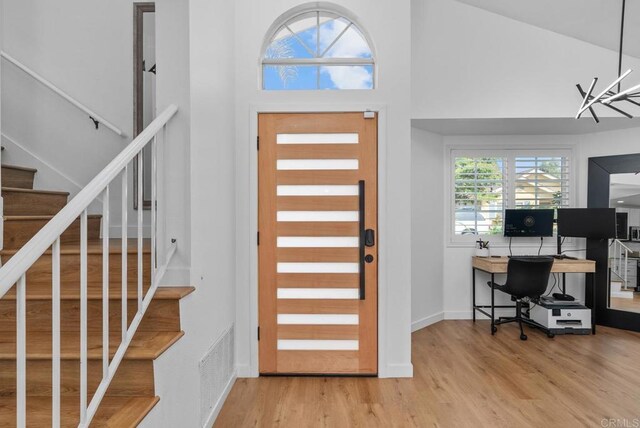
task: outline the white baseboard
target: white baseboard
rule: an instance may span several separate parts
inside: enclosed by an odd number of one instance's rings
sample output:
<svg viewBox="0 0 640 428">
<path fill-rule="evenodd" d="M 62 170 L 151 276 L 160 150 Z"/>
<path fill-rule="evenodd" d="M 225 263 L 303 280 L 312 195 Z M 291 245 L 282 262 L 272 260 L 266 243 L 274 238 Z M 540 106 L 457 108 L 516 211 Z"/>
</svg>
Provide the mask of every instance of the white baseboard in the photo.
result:
<svg viewBox="0 0 640 428">
<path fill-rule="evenodd" d="M 444 314 L 444 319 L 447 320 L 465 320 L 472 319 L 472 312 L 470 311 L 445 311 Z M 479 316 L 483 316 L 482 314 L 478 314 Z"/>
<path fill-rule="evenodd" d="M 411 328 L 412 333 L 419 330 L 443 320 L 445 315 L 444 312 L 441 312 L 422 318 L 416 321 L 412 322 L 412 330 Z"/>
<path fill-rule="evenodd" d="M 413 365 L 409 363 L 410 364 L 387 364 L 384 370 L 379 372 L 379 378 L 413 378 Z"/>
<path fill-rule="evenodd" d="M 249 364 L 242 364 L 240 365 L 236 365 L 236 369 L 238 378 L 255 378 L 259 377 L 259 374 L 252 372 L 251 368 Z"/>
<path fill-rule="evenodd" d="M 220 412 L 234 384 L 237 379 L 237 373 L 235 369 L 229 381 L 225 387 L 222 394 L 216 403 L 209 416 L 206 422 L 203 426 L 203 428 L 211 428 Z"/>
</svg>

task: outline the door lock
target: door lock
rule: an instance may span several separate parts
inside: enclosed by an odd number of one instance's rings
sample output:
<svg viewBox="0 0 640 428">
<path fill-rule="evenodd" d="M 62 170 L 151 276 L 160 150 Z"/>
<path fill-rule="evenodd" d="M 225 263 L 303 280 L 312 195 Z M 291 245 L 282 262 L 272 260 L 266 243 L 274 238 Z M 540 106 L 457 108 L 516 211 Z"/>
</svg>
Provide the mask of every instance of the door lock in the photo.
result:
<svg viewBox="0 0 640 428">
<path fill-rule="evenodd" d="M 369 254 L 365 256 L 365 262 L 368 263 L 372 263 L 374 260 L 374 256 L 370 254 Z"/>
</svg>

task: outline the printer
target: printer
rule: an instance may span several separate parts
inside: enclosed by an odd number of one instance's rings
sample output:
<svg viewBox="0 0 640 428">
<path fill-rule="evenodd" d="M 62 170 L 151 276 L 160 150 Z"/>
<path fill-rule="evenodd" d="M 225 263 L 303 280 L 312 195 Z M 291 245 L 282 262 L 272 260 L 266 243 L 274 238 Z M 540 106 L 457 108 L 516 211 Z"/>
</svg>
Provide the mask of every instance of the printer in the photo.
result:
<svg viewBox="0 0 640 428">
<path fill-rule="evenodd" d="M 529 318 L 542 326 L 554 334 L 577 334 L 584 335 L 591 334 L 591 310 L 577 301 L 564 301 L 542 296 L 536 304 L 532 303 L 529 314 Z"/>
</svg>

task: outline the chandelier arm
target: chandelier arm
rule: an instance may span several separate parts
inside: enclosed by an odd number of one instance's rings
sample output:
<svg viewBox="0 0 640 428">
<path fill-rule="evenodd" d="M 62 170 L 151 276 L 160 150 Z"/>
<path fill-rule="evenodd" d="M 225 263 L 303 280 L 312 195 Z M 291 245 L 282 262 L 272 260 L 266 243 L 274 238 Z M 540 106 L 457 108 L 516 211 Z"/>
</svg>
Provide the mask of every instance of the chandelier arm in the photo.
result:
<svg viewBox="0 0 640 428">
<path fill-rule="evenodd" d="M 585 93 L 580 84 L 577 84 L 576 86 L 579 92 L 583 98 L 583 100 L 584 98 L 583 105 L 593 97 L 591 97 Z M 599 123 L 599 119 L 594 110 L 591 106 L 588 109 L 593 118 L 597 125 Z M 595 77 L 590 88 L 590 91 L 592 91 L 596 81 L 598 80 Z M 576 119 L 580 117 L 582 113 L 579 113 Z"/>
<path fill-rule="evenodd" d="M 630 119 L 634 117 L 630 114 L 620 109 L 609 104 L 602 104 L 602 105 L 611 109 L 625 116 Z"/>
<path fill-rule="evenodd" d="M 632 100 L 627 97 L 626 101 L 637 106 L 640 106 L 640 102 L 639 104 L 637 101 Z"/>
<path fill-rule="evenodd" d="M 620 76 L 622 71 L 623 45 L 624 31 L 625 14 L 626 4 L 626 0 L 622 0 L 621 22 L 620 29 L 619 57 L 618 60 L 618 76 Z M 620 92 L 621 87 L 618 81 L 618 92 Z"/>
<path fill-rule="evenodd" d="M 595 77 L 594 77 L 586 94 L 585 93 L 582 88 L 580 84 L 575 85 L 583 98 L 583 100 L 579 109 L 579 112 L 575 119 L 581 118 L 580 117 L 582 113 L 582 110 L 587 103 L 588 102 L 590 102 L 592 98 L 591 95 L 596 84 L 599 78 Z"/>
<path fill-rule="evenodd" d="M 589 107 L 600 100 L 601 100 L 604 95 L 621 81 L 633 71 L 629 69 L 619 77 L 615 80 L 592 100 L 588 103 L 582 108 L 581 108 L 576 116 L 577 119 L 581 113 L 582 113 Z"/>
</svg>

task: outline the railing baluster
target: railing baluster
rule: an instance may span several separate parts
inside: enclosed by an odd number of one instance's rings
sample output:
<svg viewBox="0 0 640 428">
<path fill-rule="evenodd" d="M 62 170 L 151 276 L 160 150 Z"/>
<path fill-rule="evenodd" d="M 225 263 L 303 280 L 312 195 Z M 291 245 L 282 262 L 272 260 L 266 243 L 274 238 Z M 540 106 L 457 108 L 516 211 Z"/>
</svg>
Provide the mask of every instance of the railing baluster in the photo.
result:
<svg viewBox="0 0 640 428">
<path fill-rule="evenodd" d="M 158 235 L 159 224 L 163 225 L 164 219 L 163 212 L 158 210 L 158 187 L 162 185 L 158 160 L 160 146 L 155 135 L 159 133 L 166 134 L 166 122 L 176 113 L 176 106 L 170 106 L 51 220 L 0 269 L 0 296 L 4 296 L 13 286 L 16 291 L 16 361 L 16 417 L 16 425 L 21 428 L 27 424 L 27 319 L 26 272 L 47 250 L 51 249 L 52 278 L 51 283 L 51 331 L 52 349 L 51 366 L 51 425 L 58 428 L 61 424 L 61 304 L 62 298 L 61 267 L 61 235 L 75 220 L 80 219 L 80 276 L 79 293 L 80 297 L 79 336 L 79 427 L 85 428 L 89 426 L 144 316 L 144 309 L 148 307 L 157 286 L 166 272 L 167 266 L 178 249 L 174 239 L 166 252 L 159 252 L 156 247 L 163 248 L 163 235 Z M 88 208 L 101 194 L 104 199 L 102 210 L 102 301 L 102 333 L 102 379 L 89 403 L 88 374 Z M 122 244 L 122 343 L 110 343 L 109 331 L 110 281 L 110 187 L 122 172 Z M 128 169 L 137 152 L 140 156 L 138 161 L 138 200 L 139 204 L 137 238 L 138 258 L 138 312 L 133 316 L 130 327 L 128 320 L 128 209 L 132 201 L 128 201 Z M 144 211 L 143 160 L 140 154 L 150 142 L 151 148 L 151 281 L 150 291 L 144 296 Z M 109 350 L 116 348 L 112 358 Z"/>
<path fill-rule="evenodd" d="M 138 207 L 137 218 L 137 290 L 138 304 L 137 308 L 138 312 L 142 312 L 143 288 L 143 229 L 142 231 L 143 223 L 143 213 L 144 209 L 143 204 L 143 150 L 138 153 L 137 160 L 137 205 Z"/>
<path fill-rule="evenodd" d="M 624 281 L 625 289 L 627 289 L 628 285 L 628 257 L 629 253 L 625 248 L 625 252 L 624 271 Z"/>
<path fill-rule="evenodd" d="M 102 265 L 102 294 L 103 306 L 102 310 L 103 324 L 103 379 L 108 378 L 109 362 L 109 276 L 109 238 L 110 216 L 109 199 L 110 197 L 109 186 L 107 185 L 104 191 L 103 196 L 102 234 L 102 250 L 103 256 Z"/>
<path fill-rule="evenodd" d="M 60 238 L 58 237 L 54 243 L 52 249 L 52 427 L 56 428 L 60 427 L 60 397 L 61 393 L 60 380 L 60 302 L 61 295 L 60 288 Z"/>
<path fill-rule="evenodd" d="M 157 178 L 156 173 L 157 169 L 156 163 L 157 159 L 156 138 L 155 136 L 151 142 L 151 214 L 151 285 L 155 284 L 156 262 L 156 222 Z"/>
<path fill-rule="evenodd" d="M 122 286 L 121 297 L 122 301 L 121 322 L 122 340 L 125 340 L 127 333 L 127 320 L 128 316 L 127 307 L 127 291 L 128 287 L 127 274 L 127 237 L 128 221 L 127 217 L 128 207 L 128 198 L 127 194 L 128 186 L 128 165 L 123 169 L 122 186 L 122 208 L 121 231 L 122 240 L 121 245 L 122 252 L 121 256 L 122 280 Z"/>
<path fill-rule="evenodd" d="M 87 343 L 88 339 L 87 316 L 87 260 L 88 256 L 87 239 L 87 211 L 86 209 L 81 213 L 80 230 L 80 303 L 81 307 L 80 320 L 80 423 L 86 422 L 87 410 L 87 356 L 88 348 Z"/>
<path fill-rule="evenodd" d="M 16 403 L 17 427 L 22 427 L 26 426 L 26 274 L 22 274 L 16 285 L 16 319 L 17 325 L 16 348 L 16 353 L 17 357 L 16 362 L 16 375 L 17 383 L 16 385 L 17 399 Z"/>
</svg>

